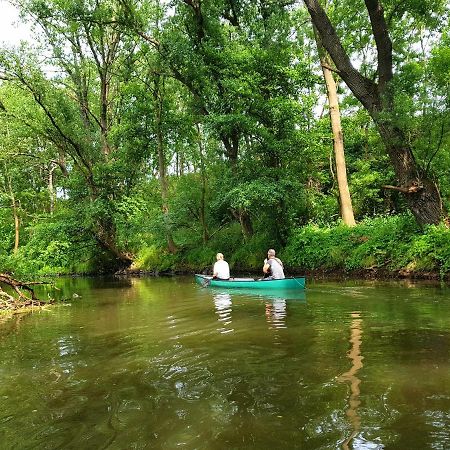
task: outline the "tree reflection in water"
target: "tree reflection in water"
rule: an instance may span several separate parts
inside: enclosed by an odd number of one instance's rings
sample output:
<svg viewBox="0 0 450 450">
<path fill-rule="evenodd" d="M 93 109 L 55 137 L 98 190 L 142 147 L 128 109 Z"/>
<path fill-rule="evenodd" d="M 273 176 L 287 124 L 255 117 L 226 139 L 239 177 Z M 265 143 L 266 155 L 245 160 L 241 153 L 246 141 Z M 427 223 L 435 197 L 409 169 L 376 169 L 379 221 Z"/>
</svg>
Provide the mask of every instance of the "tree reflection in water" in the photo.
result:
<svg viewBox="0 0 450 450">
<path fill-rule="evenodd" d="M 353 430 L 350 436 L 343 442 L 342 447 L 344 450 L 348 450 L 351 442 L 359 432 L 361 427 L 361 419 L 358 413 L 358 408 L 360 404 L 360 383 L 361 381 L 357 376 L 358 371 L 363 367 L 361 351 L 360 352 L 362 332 L 362 322 L 360 311 L 351 312 L 352 321 L 351 322 L 351 334 L 350 338 L 351 348 L 347 354 L 352 363 L 351 369 L 338 377 L 338 381 L 348 383 L 350 386 L 350 396 L 348 402 L 348 408 L 346 412 Z"/>
</svg>

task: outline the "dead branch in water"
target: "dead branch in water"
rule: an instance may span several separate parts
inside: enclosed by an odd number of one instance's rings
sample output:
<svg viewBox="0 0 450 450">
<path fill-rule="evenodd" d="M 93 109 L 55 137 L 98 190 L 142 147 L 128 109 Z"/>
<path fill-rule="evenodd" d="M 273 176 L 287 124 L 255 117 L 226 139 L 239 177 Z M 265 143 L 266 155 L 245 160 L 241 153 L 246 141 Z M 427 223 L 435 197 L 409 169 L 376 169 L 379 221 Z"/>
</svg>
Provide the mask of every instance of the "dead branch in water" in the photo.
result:
<svg viewBox="0 0 450 450">
<path fill-rule="evenodd" d="M 27 282 L 20 281 L 5 273 L 0 273 L 0 309 L 7 309 L 12 310 L 27 306 L 41 306 L 50 303 L 49 301 L 45 301 L 37 298 L 33 289 L 31 286 L 50 283 L 46 282 L 37 281 Z M 3 287 L 8 287 L 12 293 L 7 292 Z M 23 292 L 25 291 L 29 294 L 27 295 Z"/>
</svg>

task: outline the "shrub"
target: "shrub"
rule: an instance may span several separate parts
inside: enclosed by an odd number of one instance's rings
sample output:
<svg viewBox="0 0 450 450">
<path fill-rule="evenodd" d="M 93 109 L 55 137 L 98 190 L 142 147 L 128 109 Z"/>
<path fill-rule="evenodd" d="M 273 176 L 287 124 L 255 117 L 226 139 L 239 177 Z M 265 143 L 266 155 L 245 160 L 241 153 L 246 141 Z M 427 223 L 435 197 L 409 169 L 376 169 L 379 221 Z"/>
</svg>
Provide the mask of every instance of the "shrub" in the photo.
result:
<svg viewBox="0 0 450 450">
<path fill-rule="evenodd" d="M 311 224 L 297 230 L 290 238 L 284 253 L 286 265 L 291 268 L 304 270 L 327 269 L 350 271 L 378 268 L 383 268 L 395 271 L 403 269 L 411 271 L 437 271 L 443 276 L 450 271 L 450 231 L 444 225 L 434 226 L 429 226 L 421 230 L 410 215 L 399 215 L 364 220 L 355 227 L 350 228 L 342 224 L 320 227 Z"/>
<path fill-rule="evenodd" d="M 244 270 L 260 271 L 262 268 L 263 262 L 268 249 L 272 247 L 276 248 L 276 244 L 267 233 L 259 233 L 261 234 L 256 234 L 248 241 L 243 243 L 233 254 L 230 260 L 231 261 L 231 265 L 235 271 Z"/>
<path fill-rule="evenodd" d="M 135 262 L 133 268 L 138 269 L 152 271 L 156 271 L 161 272 L 170 270 L 174 268 L 176 260 L 176 255 L 171 254 L 166 250 L 153 245 L 148 247 L 141 249 Z"/>
<path fill-rule="evenodd" d="M 442 276 L 450 271 L 450 230 L 443 225 L 435 226 L 427 226 L 424 233 L 415 237 L 407 251 L 410 267 L 419 270 L 437 270 Z"/>
</svg>

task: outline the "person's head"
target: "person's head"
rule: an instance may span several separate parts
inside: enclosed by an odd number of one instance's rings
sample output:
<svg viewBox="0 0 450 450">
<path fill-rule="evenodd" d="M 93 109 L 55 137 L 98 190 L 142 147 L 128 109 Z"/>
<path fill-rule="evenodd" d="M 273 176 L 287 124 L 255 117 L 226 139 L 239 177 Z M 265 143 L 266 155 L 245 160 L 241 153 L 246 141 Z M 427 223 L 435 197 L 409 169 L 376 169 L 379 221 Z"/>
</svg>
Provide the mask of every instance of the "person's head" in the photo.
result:
<svg viewBox="0 0 450 450">
<path fill-rule="evenodd" d="M 222 260 L 224 259 L 224 255 L 221 253 L 217 253 L 216 258 L 218 260 Z"/>
<path fill-rule="evenodd" d="M 276 252 L 275 251 L 274 249 L 269 249 L 268 252 L 268 257 L 270 258 L 275 257 Z"/>
</svg>

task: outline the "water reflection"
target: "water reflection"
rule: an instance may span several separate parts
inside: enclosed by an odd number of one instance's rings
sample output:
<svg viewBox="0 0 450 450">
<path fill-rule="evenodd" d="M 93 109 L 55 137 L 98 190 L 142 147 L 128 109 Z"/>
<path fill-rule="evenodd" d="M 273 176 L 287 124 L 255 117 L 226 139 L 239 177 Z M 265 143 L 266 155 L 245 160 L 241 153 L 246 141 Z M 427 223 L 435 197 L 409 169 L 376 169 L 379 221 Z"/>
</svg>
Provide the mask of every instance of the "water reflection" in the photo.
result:
<svg viewBox="0 0 450 450">
<path fill-rule="evenodd" d="M 265 301 L 265 314 L 267 322 L 270 324 L 270 328 L 276 328 L 278 329 L 283 328 L 287 328 L 285 320 L 286 318 L 286 306 L 287 306 L 285 298 L 275 298 L 271 301 Z"/>
<path fill-rule="evenodd" d="M 250 297 L 254 299 L 260 299 L 275 300 L 279 299 L 290 300 L 294 300 L 302 302 L 306 302 L 306 294 L 304 290 L 298 290 L 280 289 L 275 291 L 267 290 L 265 291 L 261 290 L 257 290 L 249 288 L 238 288 L 227 291 L 221 290 L 218 288 L 211 287 L 210 289 L 213 295 L 220 294 L 228 295 L 232 299 L 233 297 L 240 296 Z"/>
<path fill-rule="evenodd" d="M 232 316 L 231 318 L 232 308 L 232 296 L 228 293 L 215 293 L 213 297 L 216 313 L 218 316 L 218 320 L 222 326 L 217 330 L 221 333 L 228 333 L 233 331 L 234 329 L 228 326 L 232 323 Z"/>
<path fill-rule="evenodd" d="M 198 288 L 190 279 L 137 279 L 135 289 L 113 284 L 109 291 L 104 284 L 98 290 L 88 279 L 70 285 L 81 296 L 68 307 L 58 307 L 5 325 L 14 332 L 0 332 L 0 400 L 1 448 L 96 449 L 104 448 L 201 449 L 377 449 L 450 449 L 450 390 L 448 379 L 450 368 L 450 292 L 436 292 L 426 289 L 409 292 L 406 288 L 392 285 L 378 289 L 360 286 L 358 293 L 331 283 L 307 290 L 308 304 L 281 293 L 239 292 Z M 284 329 L 276 329 L 271 321 L 286 324 Z M 222 335 L 217 329 L 228 330 L 234 331 Z M 136 296 L 125 298 L 127 289 Z"/>
<path fill-rule="evenodd" d="M 361 428 L 361 419 L 359 415 L 358 410 L 360 403 L 360 385 L 361 381 L 357 375 L 358 371 L 363 367 L 361 351 L 362 324 L 361 313 L 360 311 L 351 312 L 352 322 L 351 320 L 350 339 L 351 347 L 347 355 L 352 364 L 350 370 L 339 376 L 338 381 L 350 384 L 350 395 L 348 401 L 348 407 L 346 413 L 353 430 L 349 437 L 343 442 L 342 447 L 344 450 L 348 450 L 351 442 L 357 435 Z"/>
<path fill-rule="evenodd" d="M 257 301 L 263 301 L 265 317 L 270 329 L 280 329 L 287 328 L 286 322 L 287 312 L 287 306 L 289 301 L 302 302 L 306 301 L 306 296 L 304 291 L 292 291 L 292 290 L 272 292 L 261 292 L 250 289 L 241 289 L 243 288 L 225 292 L 217 290 L 213 291 L 213 299 L 215 307 L 215 311 L 218 316 L 218 320 L 222 326 L 217 330 L 224 334 L 235 330 L 229 326 L 232 322 L 232 303 L 234 299 L 245 297 L 249 298 L 252 302 Z"/>
</svg>

